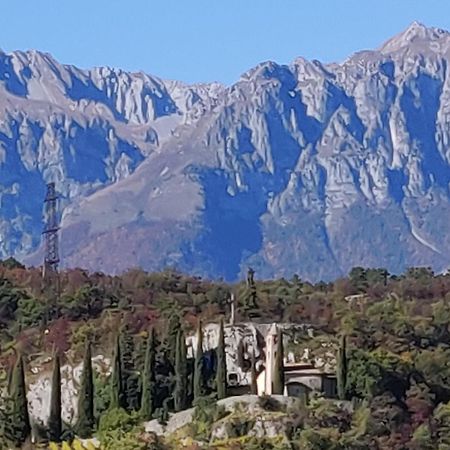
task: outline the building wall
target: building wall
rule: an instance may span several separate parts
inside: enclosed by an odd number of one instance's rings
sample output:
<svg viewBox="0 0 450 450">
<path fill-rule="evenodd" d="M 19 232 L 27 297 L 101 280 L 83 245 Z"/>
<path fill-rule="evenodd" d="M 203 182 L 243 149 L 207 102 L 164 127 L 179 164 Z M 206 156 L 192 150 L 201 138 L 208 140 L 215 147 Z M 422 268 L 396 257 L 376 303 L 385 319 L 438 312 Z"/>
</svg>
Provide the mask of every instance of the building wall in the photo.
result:
<svg viewBox="0 0 450 450">
<path fill-rule="evenodd" d="M 322 383 L 323 375 L 302 375 L 297 372 L 292 374 L 290 373 L 285 373 L 285 385 L 292 383 L 299 383 L 304 385 L 311 390 L 322 392 Z"/>
<path fill-rule="evenodd" d="M 332 398 L 336 396 L 336 377 L 321 373 L 313 374 L 305 372 L 303 375 L 300 370 L 296 372 L 285 372 L 285 395 L 296 396 L 300 397 L 306 393 L 312 391 L 323 392 L 328 397 Z M 266 384 L 267 380 L 265 372 L 264 370 L 257 378 L 258 395 L 271 395 L 272 393 L 271 389 L 267 391 Z"/>
</svg>

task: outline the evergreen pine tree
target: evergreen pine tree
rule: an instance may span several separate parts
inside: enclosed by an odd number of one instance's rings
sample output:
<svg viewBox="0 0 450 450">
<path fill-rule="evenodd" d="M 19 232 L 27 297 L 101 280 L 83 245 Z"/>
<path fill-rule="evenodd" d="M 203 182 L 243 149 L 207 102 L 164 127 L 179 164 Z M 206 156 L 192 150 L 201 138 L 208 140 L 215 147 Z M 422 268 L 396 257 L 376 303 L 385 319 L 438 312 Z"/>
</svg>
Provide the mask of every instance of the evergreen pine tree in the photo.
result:
<svg viewBox="0 0 450 450">
<path fill-rule="evenodd" d="M 188 379 L 188 375 L 186 349 L 185 337 L 183 332 L 179 329 L 177 336 L 177 348 L 175 362 L 175 378 L 174 403 L 175 411 L 181 411 L 187 408 Z"/>
<path fill-rule="evenodd" d="M 251 393 L 252 395 L 256 395 L 258 394 L 257 381 L 256 362 L 256 358 L 254 349 L 253 349 L 251 357 Z"/>
<path fill-rule="evenodd" d="M 348 366 L 346 346 L 346 337 L 343 333 L 338 351 L 337 359 L 336 363 L 337 387 L 338 398 L 341 400 L 346 400 L 347 396 L 347 378 Z"/>
<path fill-rule="evenodd" d="M 11 439 L 16 446 L 22 445 L 30 436 L 31 430 L 26 392 L 25 373 L 23 359 L 20 354 L 15 366 L 12 377 L 11 394 L 11 411 L 9 415 L 11 422 Z"/>
<path fill-rule="evenodd" d="M 121 368 L 123 400 L 123 406 L 126 410 L 131 411 L 138 410 L 140 401 L 139 396 L 139 377 L 135 368 L 134 353 L 134 341 L 132 336 L 129 331 L 128 327 L 124 326 L 120 333 Z"/>
<path fill-rule="evenodd" d="M 126 406 L 124 398 L 123 385 L 121 355 L 120 337 L 118 334 L 116 340 L 116 345 L 113 358 L 112 370 L 111 381 L 111 395 L 110 408 L 125 408 Z"/>
<path fill-rule="evenodd" d="M 277 327 L 277 343 L 275 359 L 275 364 L 273 370 L 273 394 L 283 395 L 284 391 L 284 386 L 285 382 L 284 377 L 284 362 L 283 335 L 281 329 Z"/>
<path fill-rule="evenodd" d="M 54 359 L 54 365 L 52 378 L 50 412 L 47 427 L 48 425 L 49 439 L 53 442 L 60 442 L 62 433 L 62 420 L 61 415 L 62 411 L 61 396 L 61 382 L 60 359 L 58 354 L 55 354 Z"/>
<path fill-rule="evenodd" d="M 91 345 L 88 341 L 86 348 L 83 364 L 83 370 L 81 378 L 81 382 L 78 400 L 78 417 L 76 425 L 76 433 L 82 438 L 87 438 L 91 436 L 95 426 L 94 407 L 94 386 L 92 362 Z"/>
<path fill-rule="evenodd" d="M 203 333 L 201 321 L 199 321 L 197 332 L 197 347 L 195 356 L 194 367 L 193 391 L 194 397 L 194 401 L 200 398 L 205 394 L 204 371 L 203 362 L 204 364 L 203 345 Z"/>
<path fill-rule="evenodd" d="M 218 399 L 222 399 L 226 397 L 227 381 L 226 355 L 225 349 L 224 328 L 223 318 L 220 323 L 218 344 L 217 351 L 217 362 L 216 379 L 216 383 L 217 395 Z"/>
<path fill-rule="evenodd" d="M 155 402 L 154 398 L 155 390 L 155 380 L 156 382 L 155 373 L 156 347 L 156 342 L 154 329 L 151 329 L 147 339 L 145 360 L 142 381 L 141 411 L 141 414 L 144 420 L 150 420 L 155 409 Z"/>
</svg>

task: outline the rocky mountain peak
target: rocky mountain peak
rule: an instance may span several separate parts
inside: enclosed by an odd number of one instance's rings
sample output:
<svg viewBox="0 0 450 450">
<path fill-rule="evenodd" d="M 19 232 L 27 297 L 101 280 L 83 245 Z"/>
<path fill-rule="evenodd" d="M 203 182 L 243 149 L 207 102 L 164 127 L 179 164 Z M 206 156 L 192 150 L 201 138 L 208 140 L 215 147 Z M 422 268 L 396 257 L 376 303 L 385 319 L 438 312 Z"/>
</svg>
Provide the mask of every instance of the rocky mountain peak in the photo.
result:
<svg viewBox="0 0 450 450">
<path fill-rule="evenodd" d="M 311 280 L 336 278 L 357 265 L 383 267 L 397 273 L 412 265 L 426 265 L 442 271 L 450 266 L 450 256 L 443 249 L 450 244 L 450 122 L 449 33 L 415 23 L 378 50 L 359 52 L 340 64 L 324 64 L 299 58 L 288 66 L 267 61 L 244 73 L 238 82 L 228 88 L 217 84 L 189 85 L 144 74 L 105 68 L 82 70 L 44 57 L 34 59 L 22 53 L 0 56 L 0 95 L 3 100 L 0 113 L 0 256 L 23 256 L 38 248 L 42 226 L 42 201 L 47 181 L 55 181 L 64 198 L 61 251 L 64 264 L 115 273 L 137 265 L 152 271 L 170 266 L 203 276 L 236 279 L 250 264 L 261 277 L 291 276 L 295 272 Z"/>
<path fill-rule="evenodd" d="M 419 47 L 423 50 L 424 48 L 433 49 L 437 49 L 444 45 L 447 46 L 450 38 L 450 33 L 442 29 L 426 26 L 419 22 L 415 21 L 404 30 L 404 31 L 390 39 L 381 47 L 380 51 L 384 53 L 396 52 L 404 48 L 414 48 Z"/>
</svg>

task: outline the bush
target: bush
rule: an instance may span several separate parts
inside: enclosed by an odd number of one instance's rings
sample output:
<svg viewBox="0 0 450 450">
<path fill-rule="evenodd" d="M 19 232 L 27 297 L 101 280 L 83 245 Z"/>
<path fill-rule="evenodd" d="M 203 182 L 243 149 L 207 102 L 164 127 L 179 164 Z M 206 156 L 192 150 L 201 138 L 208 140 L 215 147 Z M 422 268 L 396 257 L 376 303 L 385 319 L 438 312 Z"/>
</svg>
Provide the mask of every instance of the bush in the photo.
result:
<svg viewBox="0 0 450 450">
<path fill-rule="evenodd" d="M 147 447 L 141 436 L 142 432 L 141 428 L 138 426 L 140 417 L 138 413 L 128 413 L 124 410 L 120 408 L 116 408 L 110 410 L 103 415 L 100 419 L 98 434 L 102 447 L 106 450 L 143 450 Z"/>
<path fill-rule="evenodd" d="M 113 408 L 108 411 L 100 417 L 99 428 L 99 433 L 102 433 L 118 429 L 119 428 L 124 432 L 128 432 L 132 430 L 139 422 L 139 418 L 138 414 L 131 414 L 127 413 L 124 409 L 120 408 Z"/>
<path fill-rule="evenodd" d="M 195 401 L 194 405 L 195 407 L 193 417 L 193 421 L 191 425 L 191 430 L 194 437 L 199 440 L 207 441 L 210 437 L 212 424 L 217 421 L 222 419 L 228 414 L 224 407 L 217 405 L 216 401 L 211 397 L 201 397 Z"/>
<path fill-rule="evenodd" d="M 110 404 L 111 396 L 111 386 L 107 376 L 100 374 L 96 371 L 94 371 L 94 390 L 95 394 L 94 401 L 95 417 L 102 417 L 108 409 Z"/>
</svg>

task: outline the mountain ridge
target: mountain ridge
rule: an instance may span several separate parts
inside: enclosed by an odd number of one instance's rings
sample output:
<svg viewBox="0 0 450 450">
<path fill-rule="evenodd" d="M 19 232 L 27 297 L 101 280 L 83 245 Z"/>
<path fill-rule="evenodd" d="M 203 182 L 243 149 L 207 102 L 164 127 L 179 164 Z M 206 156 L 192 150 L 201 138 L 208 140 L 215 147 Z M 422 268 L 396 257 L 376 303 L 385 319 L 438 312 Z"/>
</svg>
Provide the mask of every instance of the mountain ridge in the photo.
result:
<svg viewBox="0 0 450 450">
<path fill-rule="evenodd" d="M 214 84 L 187 86 L 143 74 L 141 78 L 105 69 L 92 72 L 58 68 L 53 71 L 66 79 L 58 86 L 73 86 L 64 102 L 76 108 L 73 112 L 89 119 L 80 134 L 90 131 L 105 146 L 99 166 L 87 178 L 73 177 L 70 168 L 84 165 L 77 159 L 94 137 L 85 137 L 75 146 L 70 141 L 71 122 L 53 120 L 49 133 L 59 124 L 65 131 L 59 141 L 60 160 L 51 166 L 59 175 L 56 180 L 67 200 L 62 225 L 62 255 L 66 265 L 116 273 L 137 265 L 152 271 L 171 266 L 203 276 L 235 279 L 251 264 L 262 277 L 290 276 L 295 273 L 312 280 L 336 278 L 357 265 L 386 267 L 394 273 L 413 265 L 428 265 L 443 271 L 450 265 L 450 258 L 443 249 L 450 243 L 450 192 L 450 112 L 447 106 L 450 90 L 447 64 L 450 59 L 450 33 L 415 23 L 376 50 L 358 52 L 340 64 L 324 64 L 299 57 L 287 66 L 265 61 L 243 74 L 233 86 Z M 21 245 L 0 246 L 0 254 L 27 255 L 38 246 L 37 225 L 27 234 L 21 221 L 9 234 L 22 237 Z M 21 84 L 38 98 L 42 92 L 33 83 Z M 2 81 L 1 97 L 21 97 L 7 92 L 7 81 Z M 98 156 L 97 147 L 90 150 L 85 163 Z M 4 224 L 0 228 L 0 237 L 9 236 Z M 42 183 L 55 176 L 53 172 L 42 177 Z M 31 221 L 36 224 L 37 208 Z"/>
</svg>

